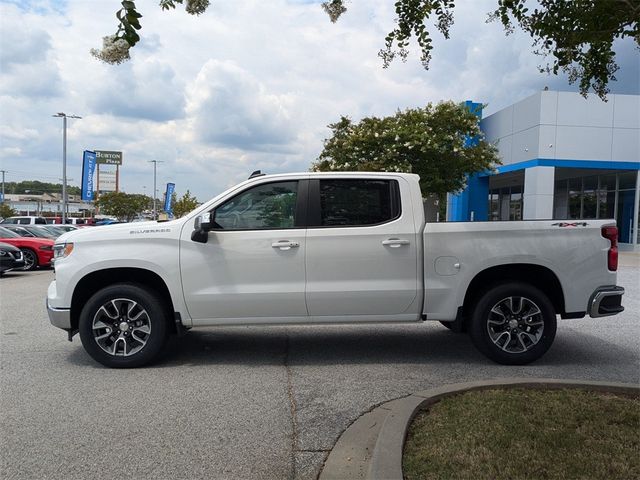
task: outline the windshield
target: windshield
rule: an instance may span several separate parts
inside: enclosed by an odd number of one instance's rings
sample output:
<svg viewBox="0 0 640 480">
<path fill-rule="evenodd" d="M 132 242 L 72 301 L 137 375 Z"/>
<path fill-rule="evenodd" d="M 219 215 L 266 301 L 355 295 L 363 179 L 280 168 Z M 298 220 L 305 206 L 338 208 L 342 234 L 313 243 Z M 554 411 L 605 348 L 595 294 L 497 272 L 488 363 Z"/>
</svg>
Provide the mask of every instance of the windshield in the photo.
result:
<svg viewBox="0 0 640 480">
<path fill-rule="evenodd" d="M 6 228 L 0 226 L 0 238 L 20 238 L 20 235 L 17 234 L 11 231 Z"/>
<path fill-rule="evenodd" d="M 68 230 L 51 225 L 47 225 L 46 227 L 44 226 L 41 228 L 45 228 L 45 229 L 53 234 L 58 236 L 66 232 Z"/>
<path fill-rule="evenodd" d="M 24 226 L 23 228 L 27 231 L 34 235 L 38 237 L 45 238 L 49 238 L 53 239 L 57 238 L 58 234 L 53 233 L 43 227 Z"/>
<path fill-rule="evenodd" d="M 31 234 L 26 230 L 20 226 L 13 224 L 8 224 L 4 227 L 8 230 L 21 236 L 34 236 Z"/>
</svg>

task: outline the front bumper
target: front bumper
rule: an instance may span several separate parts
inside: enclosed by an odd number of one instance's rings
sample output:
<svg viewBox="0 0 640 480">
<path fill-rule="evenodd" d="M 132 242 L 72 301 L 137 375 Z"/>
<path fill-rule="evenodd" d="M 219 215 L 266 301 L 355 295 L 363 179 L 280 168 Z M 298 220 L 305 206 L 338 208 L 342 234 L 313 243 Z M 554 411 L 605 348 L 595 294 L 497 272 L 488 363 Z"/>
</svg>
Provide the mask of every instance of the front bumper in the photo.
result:
<svg viewBox="0 0 640 480">
<path fill-rule="evenodd" d="M 0 272 L 8 271 L 16 269 L 20 269 L 24 267 L 25 263 L 24 261 L 24 257 L 21 251 L 16 252 L 8 252 L 4 255 L 0 256 Z"/>
<path fill-rule="evenodd" d="M 71 318 L 70 309 L 62 309 L 54 308 L 50 306 L 47 299 L 46 306 L 47 304 L 47 310 L 50 322 L 53 326 L 69 331 L 71 328 Z"/>
<path fill-rule="evenodd" d="M 622 296 L 625 291 L 623 287 L 615 286 L 603 286 L 595 290 L 589 301 L 589 308 L 588 310 L 590 317 L 595 318 L 614 315 L 623 312 L 624 308 L 621 304 Z"/>
</svg>

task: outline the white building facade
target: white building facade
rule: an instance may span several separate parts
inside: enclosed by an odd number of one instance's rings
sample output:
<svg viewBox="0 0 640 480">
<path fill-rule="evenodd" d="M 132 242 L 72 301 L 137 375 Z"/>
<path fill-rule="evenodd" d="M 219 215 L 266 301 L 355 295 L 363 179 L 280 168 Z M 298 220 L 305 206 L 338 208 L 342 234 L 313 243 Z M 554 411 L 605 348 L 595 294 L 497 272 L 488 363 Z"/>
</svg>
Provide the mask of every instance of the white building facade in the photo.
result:
<svg viewBox="0 0 640 480">
<path fill-rule="evenodd" d="M 640 248 L 639 222 L 640 178 L 640 96 L 609 94 L 606 103 L 593 94 L 586 99 L 577 93 L 567 92 L 542 91 L 482 119 L 481 126 L 488 141 L 497 144 L 502 163 L 495 174 L 488 173 L 472 177 L 466 191 L 450 198 L 448 219 L 454 221 L 485 220 L 583 219 L 616 218 L 619 231 L 619 242 L 633 248 Z"/>
<path fill-rule="evenodd" d="M 21 216 L 27 215 L 42 216 L 61 216 L 62 210 L 62 195 L 59 193 L 45 193 L 41 194 L 5 194 L 4 202 Z M 73 216 L 91 216 L 94 209 L 92 202 L 86 202 L 82 201 L 80 195 L 67 195 L 67 213 Z"/>
</svg>

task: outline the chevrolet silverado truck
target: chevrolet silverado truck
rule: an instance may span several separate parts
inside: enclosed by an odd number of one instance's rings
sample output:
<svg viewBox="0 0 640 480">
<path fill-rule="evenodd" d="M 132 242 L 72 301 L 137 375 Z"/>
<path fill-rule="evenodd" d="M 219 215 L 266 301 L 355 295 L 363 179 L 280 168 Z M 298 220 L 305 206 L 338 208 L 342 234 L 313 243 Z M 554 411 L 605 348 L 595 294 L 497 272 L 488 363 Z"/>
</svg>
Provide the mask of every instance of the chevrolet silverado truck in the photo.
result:
<svg viewBox="0 0 640 480">
<path fill-rule="evenodd" d="M 65 233 L 55 242 L 55 280 L 49 285 L 46 303 L 51 324 L 68 332 L 69 341 L 78 332 L 87 354 L 108 367 L 137 367 L 152 361 L 160 355 L 169 335 L 182 333 L 190 328 L 241 325 L 287 325 L 421 322 L 436 319 L 455 332 L 468 332 L 475 346 L 490 359 L 503 364 L 525 364 L 540 358 L 550 347 L 556 334 L 557 318 L 601 317 L 620 313 L 623 288 L 616 286 L 617 230 L 614 220 L 548 220 L 497 222 L 426 223 L 419 177 L 410 173 L 349 173 L 255 174 L 178 220 L 94 227 Z"/>
</svg>

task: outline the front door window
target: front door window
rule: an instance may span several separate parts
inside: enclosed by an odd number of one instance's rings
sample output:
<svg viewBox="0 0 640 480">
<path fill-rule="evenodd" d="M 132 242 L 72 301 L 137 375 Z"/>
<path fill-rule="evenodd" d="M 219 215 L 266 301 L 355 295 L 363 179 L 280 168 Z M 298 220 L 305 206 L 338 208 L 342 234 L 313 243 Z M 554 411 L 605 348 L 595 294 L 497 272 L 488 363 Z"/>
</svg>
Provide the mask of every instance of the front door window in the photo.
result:
<svg viewBox="0 0 640 480">
<path fill-rule="evenodd" d="M 288 181 L 260 185 L 245 191 L 237 195 L 223 204 L 215 210 L 215 221 L 218 229 L 229 230 L 257 230 L 294 228 L 296 223 L 297 181 Z"/>
</svg>

